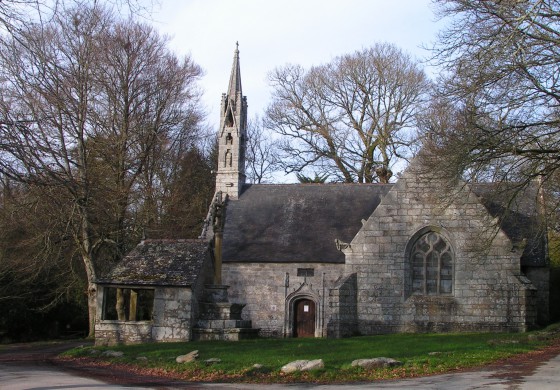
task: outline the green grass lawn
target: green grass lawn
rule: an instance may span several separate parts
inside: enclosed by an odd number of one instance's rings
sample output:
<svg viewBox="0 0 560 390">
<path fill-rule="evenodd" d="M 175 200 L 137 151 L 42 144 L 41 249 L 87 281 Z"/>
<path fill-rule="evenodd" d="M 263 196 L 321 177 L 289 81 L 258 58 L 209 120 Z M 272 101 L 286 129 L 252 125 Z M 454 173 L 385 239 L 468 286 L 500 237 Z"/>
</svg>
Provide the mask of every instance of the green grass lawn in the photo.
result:
<svg viewBox="0 0 560 390">
<path fill-rule="evenodd" d="M 343 339 L 259 339 L 236 342 L 219 342 L 157 343 L 123 346 L 77 348 L 66 353 L 65 357 L 85 357 L 97 361 L 102 360 L 117 364 L 127 364 L 137 369 L 160 373 L 168 376 L 189 380 L 198 380 L 273 382 L 308 381 L 321 382 L 355 381 L 426 375 L 485 364 L 516 354 L 531 351 L 549 344 L 556 334 L 557 326 L 542 332 L 496 334 L 492 333 L 448 334 L 401 334 L 358 337 Z M 280 368 L 287 363 L 299 359 L 323 359 L 326 368 L 306 373 L 280 374 Z M 350 367 L 354 359 L 388 357 L 404 362 L 401 367 L 372 370 Z M 194 350 L 200 351 L 197 362 L 179 364 L 174 361 L 176 357 Z M 100 352 L 108 349 L 124 352 L 124 356 L 117 358 L 101 357 Z M 208 366 L 203 361 L 216 357 L 222 361 Z M 262 368 L 254 369 L 253 364 L 262 364 Z M 138 357 L 147 358 L 138 361 Z"/>
</svg>

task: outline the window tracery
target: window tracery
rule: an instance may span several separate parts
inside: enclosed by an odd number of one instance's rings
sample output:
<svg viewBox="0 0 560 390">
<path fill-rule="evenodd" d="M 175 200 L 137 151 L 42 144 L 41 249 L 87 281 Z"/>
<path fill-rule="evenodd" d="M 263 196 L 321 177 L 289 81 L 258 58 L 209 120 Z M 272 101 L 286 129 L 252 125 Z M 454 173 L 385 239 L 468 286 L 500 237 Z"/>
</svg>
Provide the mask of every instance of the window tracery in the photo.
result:
<svg viewBox="0 0 560 390">
<path fill-rule="evenodd" d="M 412 292 L 417 294 L 434 295 L 447 295 L 452 294 L 453 274 L 453 253 L 450 245 L 445 238 L 436 232 L 430 231 L 419 237 L 414 244 L 411 252 L 412 274 Z"/>
</svg>

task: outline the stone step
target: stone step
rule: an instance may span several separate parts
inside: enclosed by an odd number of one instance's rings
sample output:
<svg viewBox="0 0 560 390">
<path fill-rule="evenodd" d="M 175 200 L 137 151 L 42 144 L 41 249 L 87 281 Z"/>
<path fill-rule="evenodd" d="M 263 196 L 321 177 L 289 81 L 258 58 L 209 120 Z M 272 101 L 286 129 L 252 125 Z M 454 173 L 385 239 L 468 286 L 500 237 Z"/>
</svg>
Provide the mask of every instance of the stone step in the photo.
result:
<svg viewBox="0 0 560 390">
<path fill-rule="evenodd" d="M 198 341 L 222 340 L 229 341 L 238 341 L 244 339 L 257 338 L 259 329 L 245 328 L 214 329 L 204 329 L 195 327 L 193 330 L 193 340 Z"/>
<path fill-rule="evenodd" d="M 249 320 L 208 320 L 202 319 L 197 321 L 196 326 L 197 328 L 208 329 L 222 329 L 243 328 L 251 328 L 253 323 Z"/>
</svg>

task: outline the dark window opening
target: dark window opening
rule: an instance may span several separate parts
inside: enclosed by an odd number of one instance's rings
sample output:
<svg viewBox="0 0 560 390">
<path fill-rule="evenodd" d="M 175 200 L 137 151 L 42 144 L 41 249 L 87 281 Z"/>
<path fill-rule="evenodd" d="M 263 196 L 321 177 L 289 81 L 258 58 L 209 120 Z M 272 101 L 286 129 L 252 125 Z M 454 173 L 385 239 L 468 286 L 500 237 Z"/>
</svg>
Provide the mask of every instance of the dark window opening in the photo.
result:
<svg viewBox="0 0 560 390">
<path fill-rule="evenodd" d="M 231 110 L 229 110 L 226 117 L 225 122 L 225 126 L 228 127 L 233 127 L 234 122 L 233 117 Z"/>
<path fill-rule="evenodd" d="M 300 277 L 313 277 L 314 275 L 314 269 L 312 268 L 298 268 L 297 271 L 297 276 Z"/>
<path fill-rule="evenodd" d="M 141 289 L 123 288 L 105 287 L 104 301 L 103 320 L 136 321 L 148 321 L 152 320 L 154 300 L 154 290 L 150 289 Z"/>
</svg>

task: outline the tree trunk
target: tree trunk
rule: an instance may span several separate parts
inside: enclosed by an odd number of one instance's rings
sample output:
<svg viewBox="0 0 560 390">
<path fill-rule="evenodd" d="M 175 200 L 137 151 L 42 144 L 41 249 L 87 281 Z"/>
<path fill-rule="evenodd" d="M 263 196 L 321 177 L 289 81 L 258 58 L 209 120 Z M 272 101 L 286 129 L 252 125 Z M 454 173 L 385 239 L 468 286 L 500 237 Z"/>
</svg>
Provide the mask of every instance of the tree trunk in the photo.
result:
<svg viewBox="0 0 560 390">
<path fill-rule="evenodd" d="M 95 323 L 97 308 L 97 287 L 95 283 L 88 283 L 88 316 L 89 316 L 88 320 L 89 325 L 88 338 L 95 338 Z"/>
<path fill-rule="evenodd" d="M 87 277 L 88 287 L 87 293 L 88 297 L 88 314 L 89 316 L 88 321 L 89 325 L 88 338 L 94 338 L 95 334 L 95 324 L 97 309 L 97 285 L 95 285 L 96 275 L 94 263 L 91 252 L 91 244 L 89 234 L 89 223 L 87 210 L 85 208 L 81 210 L 82 214 L 81 235 L 81 242 L 82 258 Z"/>
</svg>

